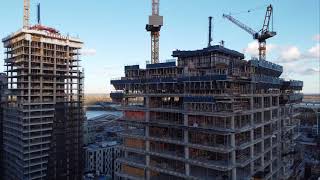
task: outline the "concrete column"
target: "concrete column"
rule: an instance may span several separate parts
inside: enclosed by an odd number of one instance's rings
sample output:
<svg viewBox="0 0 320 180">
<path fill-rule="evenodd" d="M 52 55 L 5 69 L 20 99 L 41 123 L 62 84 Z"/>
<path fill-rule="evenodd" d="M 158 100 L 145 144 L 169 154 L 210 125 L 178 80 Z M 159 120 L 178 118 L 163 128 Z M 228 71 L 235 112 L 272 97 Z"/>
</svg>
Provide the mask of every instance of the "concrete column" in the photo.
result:
<svg viewBox="0 0 320 180">
<path fill-rule="evenodd" d="M 231 162 L 234 167 L 236 163 L 236 152 L 234 149 L 231 153 Z M 234 133 L 232 134 L 231 135 L 231 147 L 236 147 L 235 133 Z M 237 168 L 233 167 L 232 172 L 232 180 L 236 180 L 237 176 L 236 178 L 236 169 Z M 232 115 L 231 120 L 231 129 L 235 129 L 234 115 L 233 117 Z"/>
<path fill-rule="evenodd" d="M 188 126 L 188 115 L 186 114 L 184 114 L 184 126 Z"/>
<path fill-rule="evenodd" d="M 146 139 L 147 139 L 145 143 L 146 143 L 146 152 L 149 152 L 150 150 L 150 142 L 148 138 L 149 138 L 150 128 L 149 130 L 149 125 L 146 125 L 145 128 L 145 133 Z M 150 97 L 146 97 L 145 102 L 146 109 L 147 108 L 151 107 L 150 106 Z M 146 122 L 150 122 L 150 111 L 146 111 L 145 123 Z M 150 155 L 146 155 L 146 166 L 149 167 L 150 167 Z M 146 169 L 146 180 L 149 180 L 150 178 L 150 170 L 148 169 Z"/>
<path fill-rule="evenodd" d="M 188 130 L 184 130 L 184 142 L 186 145 L 189 141 L 188 134 L 189 134 Z M 185 173 L 188 177 L 190 174 L 190 167 L 189 163 L 185 163 Z M 185 145 L 184 148 L 185 154 L 185 158 L 186 160 L 189 159 L 189 147 Z M 184 114 L 184 125 L 187 126 L 188 126 L 188 115 L 186 114 Z"/>
<path fill-rule="evenodd" d="M 236 162 L 236 152 L 234 149 L 231 154 L 231 161 L 233 166 L 235 166 Z M 236 171 L 236 167 L 233 167 L 232 172 L 232 180 L 236 180 L 237 179 L 236 174 L 237 174 Z M 234 147 L 235 147 L 235 134 L 232 134 L 231 137 L 231 146 Z"/>
<path fill-rule="evenodd" d="M 264 111 L 261 111 L 261 120 L 263 124 L 264 122 Z"/>
<path fill-rule="evenodd" d="M 185 173 L 188 177 L 190 174 L 190 164 L 189 163 L 185 163 Z M 188 154 L 187 151 L 188 153 L 188 148 L 185 148 L 186 156 L 188 156 L 190 156 L 186 154 Z M 186 158 L 188 157 L 184 157 Z"/>
<path fill-rule="evenodd" d="M 149 167 L 150 167 L 150 157 L 148 154 L 146 157 L 146 166 Z M 150 178 L 150 171 L 147 167 L 146 172 L 146 180 L 149 180 Z"/>
<path fill-rule="evenodd" d="M 270 98 L 270 107 L 272 107 L 272 96 L 268 97 Z"/>
<path fill-rule="evenodd" d="M 233 115 L 231 118 L 231 129 L 234 130 L 235 128 L 235 119 Z"/>
<path fill-rule="evenodd" d="M 253 112 L 250 116 L 250 121 L 252 127 L 254 124 L 254 115 Z"/>
<path fill-rule="evenodd" d="M 320 133 L 320 112 L 316 112 L 317 124 L 317 135 L 319 135 Z"/>
<path fill-rule="evenodd" d="M 273 147 L 270 152 L 270 157 L 271 161 L 270 166 L 271 172 L 274 172 L 273 167 L 272 163 L 273 165 L 273 154 L 272 156 Z M 271 142 L 272 144 L 272 139 Z"/>
<path fill-rule="evenodd" d="M 254 143 L 253 145 L 254 137 L 254 130 L 251 130 L 250 133 L 250 137 L 252 145 L 251 144 L 250 151 L 250 156 L 251 160 L 253 160 L 254 156 Z M 252 161 L 250 163 L 250 174 L 253 174 L 254 172 L 254 162 Z"/>
<path fill-rule="evenodd" d="M 253 162 L 254 154 L 254 143 L 253 145 L 254 139 L 254 130 L 253 128 L 250 132 L 250 136 L 252 145 L 251 144 L 250 151 L 250 156 L 252 160 L 250 163 L 250 174 L 253 174 L 254 172 L 254 160 Z M 254 123 L 254 114 L 251 114 L 250 116 L 251 120 L 251 124 L 253 127 Z"/>
<path fill-rule="evenodd" d="M 250 99 L 250 110 L 253 110 L 254 108 L 254 98 L 252 96 Z"/>
<path fill-rule="evenodd" d="M 146 96 L 148 97 L 145 97 L 145 107 L 148 108 L 150 107 L 150 97 Z"/>
<path fill-rule="evenodd" d="M 262 96 L 261 100 L 262 106 L 263 109 L 264 107 L 264 96 Z"/>
<path fill-rule="evenodd" d="M 261 162 L 263 168 L 264 166 L 264 152 L 265 154 L 264 145 L 264 126 L 262 126 L 261 130 L 262 128 L 262 139 L 263 139 L 261 143 L 262 151 L 262 156 L 261 157 L 262 161 Z"/>
</svg>

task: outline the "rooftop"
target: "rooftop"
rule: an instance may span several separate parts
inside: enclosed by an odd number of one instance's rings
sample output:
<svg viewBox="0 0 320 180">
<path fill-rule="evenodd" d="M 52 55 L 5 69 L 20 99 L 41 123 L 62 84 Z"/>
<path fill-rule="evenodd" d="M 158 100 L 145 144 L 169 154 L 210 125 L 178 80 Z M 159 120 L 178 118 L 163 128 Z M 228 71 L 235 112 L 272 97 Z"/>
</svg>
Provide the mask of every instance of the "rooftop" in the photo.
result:
<svg viewBox="0 0 320 180">
<path fill-rule="evenodd" d="M 205 55 L 213 52 L 216 53 L 221 53 L 227 55 L 232 56 L 236 58 L 244 59 L 244 54 L 238 52 L 234 50 L 229 49 L 219 45 L 216 45 L 212 46 L 198 50 L 183 51 L 179 50 L 173 51 L 172 57 L 187 57 L 194 56 Z"/>
<path fill-rule="evenodd" d="M 61 33 L 52 33 L 49 31 L 37 29 L 21 29 L 16 32 L 12 33 L 6 37 L 2 39 L 3 42 L 7 41 L 20 35 L 24 33 L 28 34 L 32 34 L 39 35 L 51 38 L 65 41 L 67 40 L 71 42 L 82 43 L 80 44 L 84 43 L 78 38 L 69 36 L 70 35 L 65 36 L 60 34 Z"/>
<path fill-rule="evenodd" d="M 116 141 L 101 141 L 103 142 L 99 142 L 92 144 L 88 145 L 87 148 L 89 150 L 96 150 L 102 148 L 112 147 L 117 145 L 120 144 Z"/>
</svg>

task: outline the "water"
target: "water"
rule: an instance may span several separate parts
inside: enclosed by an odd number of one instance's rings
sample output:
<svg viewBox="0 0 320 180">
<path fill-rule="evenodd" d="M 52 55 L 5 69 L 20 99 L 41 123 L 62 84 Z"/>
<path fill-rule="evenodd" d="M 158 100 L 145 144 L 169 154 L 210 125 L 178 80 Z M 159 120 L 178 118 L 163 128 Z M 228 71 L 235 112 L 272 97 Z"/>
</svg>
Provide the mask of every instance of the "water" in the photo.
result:
<svg viewBox="0 0 320 180">
<path fill-rule="evenodd" d="M 95 111 L 89 110 L 91 111 L 86 111 L 86 115 L 88 120 L 92 118 L 97 117 L 103 115 L 111 114 L 117 116 L 121 116 L 122 114 L 122 112 L 116 111 Z"/>
</svg>

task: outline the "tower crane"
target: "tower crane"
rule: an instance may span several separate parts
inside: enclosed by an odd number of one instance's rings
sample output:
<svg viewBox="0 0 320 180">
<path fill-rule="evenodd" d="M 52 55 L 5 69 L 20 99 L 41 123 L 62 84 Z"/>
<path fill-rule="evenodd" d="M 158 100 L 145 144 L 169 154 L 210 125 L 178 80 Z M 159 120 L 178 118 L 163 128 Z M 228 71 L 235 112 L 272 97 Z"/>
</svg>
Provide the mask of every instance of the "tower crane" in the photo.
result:
<svg viewBox="0 0 320 180">
<path fill-rule="evenodd" d="M 23 22 L 23 29 L 26 30 L 28 29 L 35 30 L 45 31 L 49 33 L 58 34 L 59 32 L 59 31 L 53 28 L 48 27 L 41 25 L 40 8 L 40 4 L 37 5 L 37 22 L 39 23 L 33 26 L 30 26 L 29 20 L 30 18 L 30 0 L 22 0 L 24 1 L 24 5 Z"/>
<path fill-rule="evenodd" d="M 152 14 L 153 15 L 149 16 L 149 24 L 146 25 L 146 30 L 151 33 L 151 62 L 152 64 L 159 63 L 159 46 L 160 32 L 161 28 L 163 25 L 163 16 L 160 16 L 159 13 L 159 1 L 161 0 L 152 0 Z"/>
<path fill-rule="evenodd" d="M 270 21 L 272 16 L 273 16 L 273 8 L 271 4 L 267 7 L 267 8 L 264 20 L 263 26 L 261 30 L 257 32 L 251 28 L 241 22 L 230 15 L 223 14 L 223 17 L 226 18 L 244 30 L 253 36 L 253 40 L 254 39 L 258 40 L 259 46 L 259 60 L 266 60 L 266 39 L 268 39 L 275 36 L 277 34 L 274 31 L 269 29 L 270 25 Z"/>
<path fill-rule="evenodd" d="M 23 24 L 23 29 L 27 29 L 29 28 L 29 24 L 30 10 L 30 0 L 24 0 L 24 9 Z"/>
</svg>

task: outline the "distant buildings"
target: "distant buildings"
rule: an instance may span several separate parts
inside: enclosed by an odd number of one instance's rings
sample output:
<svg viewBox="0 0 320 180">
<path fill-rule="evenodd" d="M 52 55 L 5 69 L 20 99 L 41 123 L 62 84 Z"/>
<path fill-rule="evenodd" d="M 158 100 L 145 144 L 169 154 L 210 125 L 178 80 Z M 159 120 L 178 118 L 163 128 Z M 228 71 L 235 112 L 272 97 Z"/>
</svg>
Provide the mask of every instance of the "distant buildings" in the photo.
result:
<svg viewBox="0 0 320 180">
<path fill-rule="evenodd" d="M 305 179 L 317 179 L 320 175 L 320 101 L 316 102 L 305 102 L 300 104 L 296 106 L 300 113 L 299 117 L 300 121 L 299 130 L 301 134 L 297 141 L 303 154 L 303 160 L 305 165 L 303 170 L 304 170 Z"/>
<path fill-rule="evenodd" d="M 8 91 L 7 84 L 7 79 L 6 74 L 2 73 L 0 73 L 0 177 L 3 177 L 3 110 L 5 106 L 5 104 L 7 100 L 7 95 Z"/>
<path fill-rule="evenodd" d="M 4 179 L 24 180 L 49 179 L 81 179 L 83 167 L 82 136 L 82 126 L 84 118 L 83 109 L 83 80 L 84 76 L 79 64 L 80 60 L 80 50 L 83 44 L 79 39 L 61 35 L 57 30 L 39 25 L 31 27 L 27 27 L 8 36 L 3 39 L 5 54 L 5 65 L 9 91 L 8 99 L 5 105 L 3 123 L 4 175 Z"/>
<path fill-rule="evenodd" d="M 116 89 L 124 92 L 121 109 L 125 116 L 119 121 L 128 126 L 127 131 L 120 133 L 124 140 L 121 148 L 124 152 L 125 156 L 116 160 L 122 167 L 116 173 L 117 177 L 133 179 L 176 179 L 222 179 L 277 179 L 299 178 L 302 174 L 296 173 L 302 162 L 298 154 L 294 141 L 299 136 L 298 125 L 299 121 L 297 117 L 299 114 L 292 105 L 301 102 L 303 95 L 299 93 L 304 85 L 301 81 L 285 81 L 279 78 L 283 71 L 282 66 L 266 61 L 252 60 L 246 61 L 243 54 L 226 48 L 222 46 L 212 46 L 201 50 L 187 51 L 174 51 L 173 56 L 177 58 L 177 62 L 147 64 L 145 69 L 139 67 L 139 65 L 125 66 L 125 76 L 118 80 L 112 80 L 111 83 Z"/>
<path fill-rule="evenodd" d="M 113 178 L 115 173 L 113 172 L 118 171 L 119 167 L 115 163 L 115 159 L 121 156 L 121 152 L 119 148 L 119 142 L 115 141 L 103 141 L 101 142 L 100 142 L 88 145 L 85 149 L 85 170 L 86 174 L 90 173 L 96 176 L 104 175 Z"/>
<path fill-rule="evenodd" d="M 115 164 L 115 159 L 121 156 L 121 151 L 119 148 L 121 141 L 117 135 L 117 133 L 123 130 L 123 127 L 119 125 L 117 121 L 120 117 L 122 113 L 118 111 L 113 111 L 115 109 L 111 107 L 115 104 L 109 103 L 99 103 L 99 106 L 94 105 L 92 111 L 92 106 L 86 108 L 90 110 L 90 114 L 95 114 L 94 110 L 98 110 L 101 114 L 97 114 L 94 116 L 90 116 L 86 121 L 85 119 L 83 128 L 85 160 L 84 158 L 85 167 L 84 176 L 85 180 L 106 179 L 114 179 L 114 173 L 119 167 L 119 165 Z M 104 114 L 100 112 L 104 110 Z"/>
<path fill-rule="evenodd" d="M 85 146 L 92 144 L 96 142 L 101 142 L 107 140 L 116 140 L 116 132 L 121 131 L 124 129 L 118 124 L 116 120 L 120 118 L 121 114 L 120 112 L 110 111 L 111 112 L 106 111 L 106 114 L 103 114 L 99 116 L 91 118 L 88 119 L 83 122 L 83 141 Z M 111 113 L 113 114 L 108 114 Z"/>
</svg>

